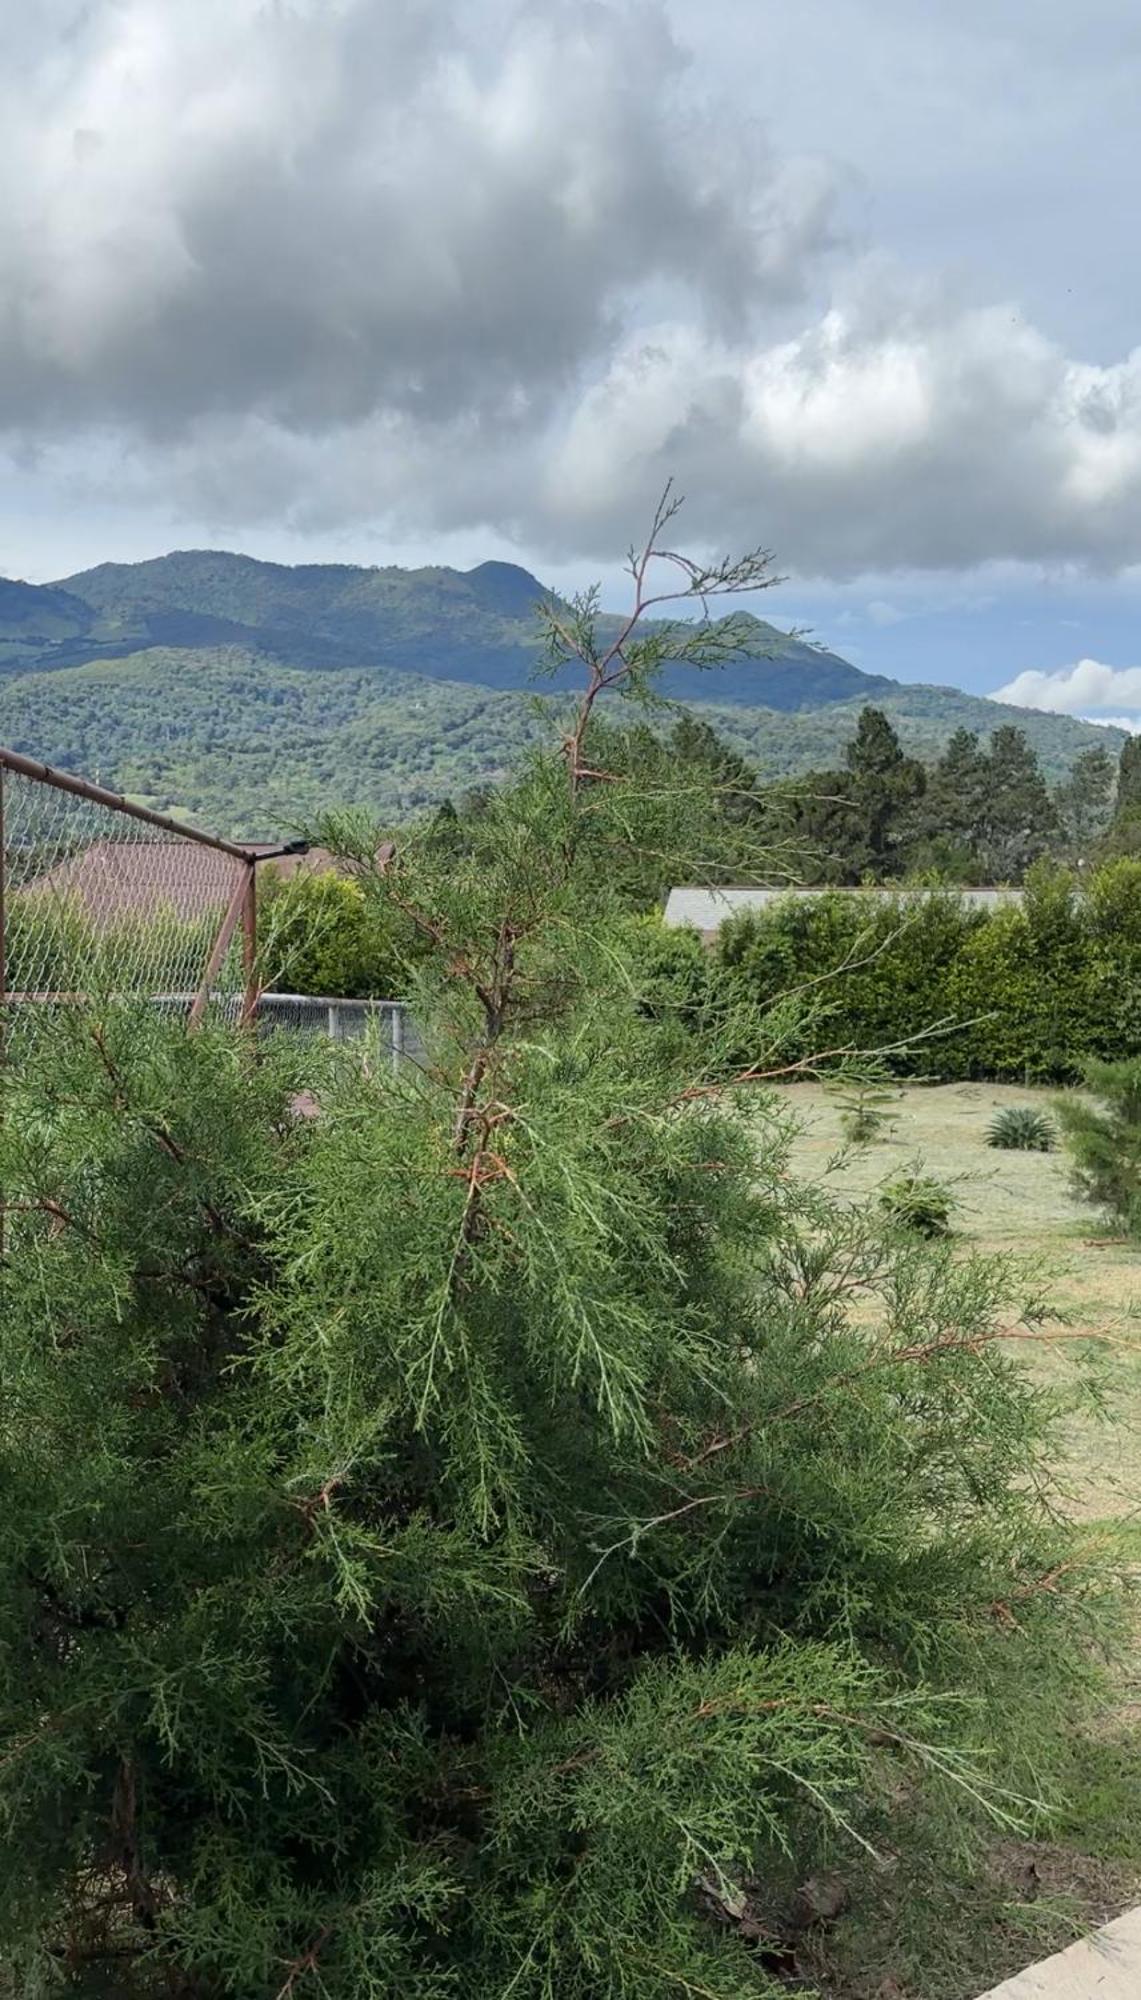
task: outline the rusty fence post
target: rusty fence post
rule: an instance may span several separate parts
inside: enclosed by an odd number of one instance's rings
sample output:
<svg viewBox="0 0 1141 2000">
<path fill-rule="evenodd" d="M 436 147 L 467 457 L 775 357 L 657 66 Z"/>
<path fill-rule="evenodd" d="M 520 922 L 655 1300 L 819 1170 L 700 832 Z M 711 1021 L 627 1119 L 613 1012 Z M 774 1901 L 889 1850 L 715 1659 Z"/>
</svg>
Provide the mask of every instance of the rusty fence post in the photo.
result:
<svg viewBox="0 0 1141 2000">
<path fill-rule="evenodd" d="M 257 863 L 251 858 L 246 865 L 243 889 L 242 912 L 243 1001 L 240 1019 L 241 1025 L 246 1026 L 254 1022 L 260 997 L 257 960 Z"/>
<path fill-rule="evenodd" d="M 188 1025 L 191 1033 L 199 1027 L 208 1005 L 214 981 L 224 961 L 239 922 L 243 917 L 249 895 L 248 878 L 250 863 L 243 866 L 242 874 L 233 893 L 203 972 L 201 981 L 191 1006 Z"/>
</svg>

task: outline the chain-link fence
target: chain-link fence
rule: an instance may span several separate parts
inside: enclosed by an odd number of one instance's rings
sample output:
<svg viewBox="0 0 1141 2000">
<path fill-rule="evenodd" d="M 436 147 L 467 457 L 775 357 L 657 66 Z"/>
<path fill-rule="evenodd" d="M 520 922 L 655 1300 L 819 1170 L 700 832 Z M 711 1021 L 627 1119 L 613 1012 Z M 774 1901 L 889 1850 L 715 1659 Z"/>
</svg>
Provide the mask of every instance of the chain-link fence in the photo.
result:
<svg viewBox="0 0 1141 2000">
<path fill-rule="evenodd" d="M 248 1018 L 256 1005 L 256 862 L 264 852 L 236 845 L 130 803 L 103 788 L 0 749 L 0 992 L 6 1041 L 20 1040 L 60 1008 L 108 998 L 157 999 L 195 1024 L 210 1005 L 222 1006 L 234 1018 Z"/>
<path fill-rule="evenodd" d="M 327 998 L 266 990 L 258 998 L 258 1023 L 261 1033 L 281 1031 L 324 1035 L 335 1041 L 359 1041 L 371 1035 L 382 1057 L 389 1061 L 393 1070 L 397 1072 L 405 1061 L 419 1062 L 424 1054 L 422 1041 L 407 1007 L 399 1001 Z"/>
</svg>

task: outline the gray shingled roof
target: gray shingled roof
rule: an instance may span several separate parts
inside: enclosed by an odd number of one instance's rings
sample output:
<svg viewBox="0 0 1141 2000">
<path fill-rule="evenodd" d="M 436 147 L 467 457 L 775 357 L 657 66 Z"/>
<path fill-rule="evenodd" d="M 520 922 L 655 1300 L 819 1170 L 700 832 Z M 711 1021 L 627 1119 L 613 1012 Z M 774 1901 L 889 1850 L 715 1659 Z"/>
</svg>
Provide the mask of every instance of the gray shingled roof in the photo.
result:
<svg viewBox="0 0 1141 2000">
<path fill-rule="evenodd" d="M 759 888 L 720 888 L 676 887 L 669 892 L 664 911 L 665 923 L 671 927 L 692 927 L 706 934 L 714 933 L 727 918 L 742 911 L 762 911 L 790 897 L 805 899 L 826 893 L 850 895 L 870 900 L 890 893 L 912 898 L 921 898 L 933 892 L 922 889 L 891 891 L 880 889 L 854 889 L 828 890 L 781 887 Z M 964 888 L 953 892 L 969 907 L 989 910 L 1021 902 L 1023 891 L 1009 888 Z"/>
</svg>

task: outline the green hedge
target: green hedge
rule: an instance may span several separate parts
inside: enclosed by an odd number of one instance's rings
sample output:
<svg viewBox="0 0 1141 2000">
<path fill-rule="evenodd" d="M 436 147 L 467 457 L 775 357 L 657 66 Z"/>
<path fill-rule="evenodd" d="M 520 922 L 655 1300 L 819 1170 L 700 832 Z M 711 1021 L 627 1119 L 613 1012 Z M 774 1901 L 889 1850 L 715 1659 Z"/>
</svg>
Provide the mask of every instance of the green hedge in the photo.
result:
<svg viewBox="0 0 1141 2000">
<path fill-rule="evenodd" d="M 648 1006 L 658 1012 L 678 1011 L 691 1027 L 781 1007 L 783 1054 L 791 1061 L 831 1048 L 882 1050 L 895 1074 L 943 1080 L 978 1078 L 1067 1082 L 1078 1077 L 1087 1058 L 1120 1059 L 1141 1054 L 1141 862 L 1129 859 L 1109 863 L 1084 884 L 1054 867 L 1031 872 L 1022 904 L 981 912 L 946 890 L 919 897 L 820 892 L 731 918 L 698 964 L 696 934 L 642 926 L 636 947 Z M 738 1052 L 744 1062 L 754 1057 L 746 1038 Z"/>
</svg>

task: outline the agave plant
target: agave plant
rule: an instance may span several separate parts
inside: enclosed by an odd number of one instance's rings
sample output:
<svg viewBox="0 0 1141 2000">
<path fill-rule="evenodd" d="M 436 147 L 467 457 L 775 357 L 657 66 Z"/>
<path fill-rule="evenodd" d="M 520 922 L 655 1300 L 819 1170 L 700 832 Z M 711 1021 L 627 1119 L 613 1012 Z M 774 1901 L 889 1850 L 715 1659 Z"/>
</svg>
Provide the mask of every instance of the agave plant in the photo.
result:
<svg viewBox="0 0 1141 2000">
<path fill-rule="evenodd" d="M 1053 1121 L 1045 1114 L 1030 1106 L 1009 1106 L 997 1112 L 987 1129 L 987 1144 L 999 1149 L 1047 1152 L 1054 1150 L 1056 1143 L 1056 1131 Z"/>
</svg>

